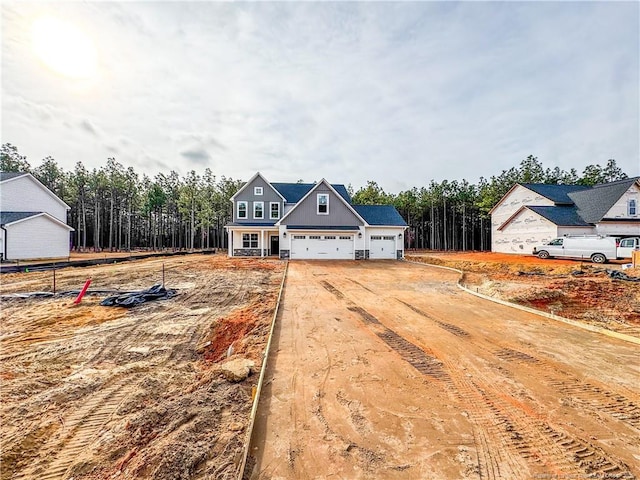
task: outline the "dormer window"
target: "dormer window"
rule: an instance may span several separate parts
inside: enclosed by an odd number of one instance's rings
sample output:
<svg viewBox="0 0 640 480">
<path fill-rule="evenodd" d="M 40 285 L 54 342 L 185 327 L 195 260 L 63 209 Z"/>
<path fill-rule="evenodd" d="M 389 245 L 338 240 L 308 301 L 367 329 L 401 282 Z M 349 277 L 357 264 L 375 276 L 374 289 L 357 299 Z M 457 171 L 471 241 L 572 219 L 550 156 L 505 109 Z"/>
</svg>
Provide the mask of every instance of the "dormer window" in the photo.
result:
<svg viewBox="0 0 640 480">
<path fill-rule="evenodd" d="M 327 194 L 318 194 L 317 197 L 317 214 L 320 215 L 328 215 L 329 213 L 329 195 Z"/>
<path fill-rule="evenodd" d="M 637 201 L 634 199 L 629 199 L 628 202 L 628 216 L 636 216 L 637 214 Z"/>
<path fill-rule="evenodd" d="M 256 187 L 258 186 L 254 187 L 254 195 L 257 196 L 262 196 L 263 194 L 263 187 Z"/>
<path fill-rule="evenodd" d="M 248 202 L 246 201 L 239 201 L 237 204 L 237 218 L 240 219 L 246 219 L 247 217 Z"/>
</svg>

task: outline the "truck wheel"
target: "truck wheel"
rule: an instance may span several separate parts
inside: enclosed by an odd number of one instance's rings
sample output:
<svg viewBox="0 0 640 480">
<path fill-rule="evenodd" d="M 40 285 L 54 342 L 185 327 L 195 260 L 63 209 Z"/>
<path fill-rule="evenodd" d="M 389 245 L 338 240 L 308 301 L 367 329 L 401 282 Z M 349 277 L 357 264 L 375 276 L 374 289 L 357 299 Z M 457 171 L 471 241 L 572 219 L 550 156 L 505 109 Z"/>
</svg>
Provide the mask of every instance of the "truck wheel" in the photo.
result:
<svg viewBox="0 0 640 480">
<path fill-rule="evenodd" d="M 593 263 L 602 264 L 606 262 L 606 260 L 607 260 L 605 255 L 598 253 L 591 255 L 591 259 Z"/>
<path fill-rule="evenodd" d="M 537 256 L 541 259 L 548 259 L 550 256 L 548 252 L 544 250 L 542 250 L 538 252 Z"/>
</svg>

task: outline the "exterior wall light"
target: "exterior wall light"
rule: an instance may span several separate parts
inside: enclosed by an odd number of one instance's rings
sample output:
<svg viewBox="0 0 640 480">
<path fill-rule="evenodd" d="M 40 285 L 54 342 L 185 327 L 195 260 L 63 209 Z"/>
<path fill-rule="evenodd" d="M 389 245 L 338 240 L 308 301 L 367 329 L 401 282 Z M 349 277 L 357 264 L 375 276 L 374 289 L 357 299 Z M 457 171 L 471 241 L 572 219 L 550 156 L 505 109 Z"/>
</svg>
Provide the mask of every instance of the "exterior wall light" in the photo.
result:
<svg viewBox="0 0 640 480">
<path fill-rule="evenodd" d="M 362 234 L 360 231 L 358 234 L 358 238 L 362 238 Z"/>
<path fill-rule="evenodd" d="M 286 232 L 283 232 L 283 238 L 286 238 L 287 235 Z"/>
</svg>

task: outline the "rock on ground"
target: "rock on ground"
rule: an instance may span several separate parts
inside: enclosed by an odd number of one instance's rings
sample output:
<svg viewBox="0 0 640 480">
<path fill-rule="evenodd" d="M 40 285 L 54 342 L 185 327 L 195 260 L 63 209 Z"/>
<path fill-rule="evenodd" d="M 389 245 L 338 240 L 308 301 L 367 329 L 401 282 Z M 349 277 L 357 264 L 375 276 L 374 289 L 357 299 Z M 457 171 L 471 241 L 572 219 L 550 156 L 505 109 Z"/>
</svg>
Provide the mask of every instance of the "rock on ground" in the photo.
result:
<svg viewBox="0 0 640 480">
<path fill-rule="evenodd" d="M 247 378 L 253 370 L 256 364 L 251 360 L 242 358 L 238 358 L 225 362 L 220 365 L 222 375 L 228 380 L 234 382 L 238 382 Z"/>
</svg>

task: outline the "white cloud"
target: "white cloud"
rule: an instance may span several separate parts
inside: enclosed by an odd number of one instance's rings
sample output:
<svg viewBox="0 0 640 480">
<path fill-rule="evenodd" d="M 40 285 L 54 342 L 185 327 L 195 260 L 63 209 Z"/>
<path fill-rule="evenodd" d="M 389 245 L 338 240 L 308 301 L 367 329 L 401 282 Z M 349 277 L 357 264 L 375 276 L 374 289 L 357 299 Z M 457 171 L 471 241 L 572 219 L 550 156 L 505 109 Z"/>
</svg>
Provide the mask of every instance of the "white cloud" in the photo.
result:
<svg viewBox="0 0 640 480">
<path fill-rule="evenodd" d="M 108 155 L 145 173 L 213 169 L 215 174 L 247 179 L 258 169 L 273 181 L 327 180 L 361 186 L 370 178 L 389 190 L 426 185 L 432 179 L 476 179 L 496 174 L 534 153 L 547 167 L 576 168 L 614 158 L 631 175 L 640 174 L 638 3 L 407 2 L 389 3 L 229 3 L 218 2 L 64 3 L 11 3 L 3 5 L 3 59 L 2 142 L 12 142 L 33 163 L 50 154 L 68 170 L 80 159 L 90 169 L 104 164 Z M 91 35 L 100 53 L 100 76 L 93 82 L 73 82 L 47 72 L 32 54 L 24 31 L 35 17 L 47 14 L 63 15 Z"/>
</svg>

